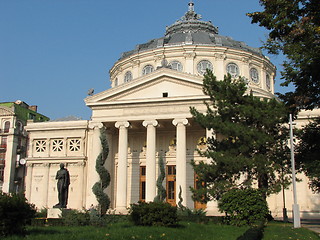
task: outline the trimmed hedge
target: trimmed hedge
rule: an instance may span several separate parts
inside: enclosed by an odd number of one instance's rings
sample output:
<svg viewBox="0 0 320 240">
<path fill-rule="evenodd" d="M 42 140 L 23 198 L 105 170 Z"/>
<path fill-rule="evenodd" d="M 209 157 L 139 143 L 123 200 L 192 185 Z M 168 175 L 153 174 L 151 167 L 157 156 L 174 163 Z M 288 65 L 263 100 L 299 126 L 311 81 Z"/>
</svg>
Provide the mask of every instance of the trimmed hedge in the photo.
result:
<svg viewBox="0 0 320 240">
<path fill-rule="evenodd" d="M 131 204 L 130 215 L 131 219 L 135 225 L 152 226 L 175 226 L 178 222 L 177 212 L 177 208 L 170 205 L 171 204 L 160 202 L 150 202 L 148 203 L 144 202 L 140 202 L 137 204 Z"/>
<path fill-rule="evenodd" d="M 261 224 L 261 222 L 266 222 L 269 212 L 266 200 L 258 189 L 232 189 L 224 194 L 218 203 L 219 210 L 226 213 L 226 219 L 229 224 L 238 226 L 247 225 Z"/>
</svg>

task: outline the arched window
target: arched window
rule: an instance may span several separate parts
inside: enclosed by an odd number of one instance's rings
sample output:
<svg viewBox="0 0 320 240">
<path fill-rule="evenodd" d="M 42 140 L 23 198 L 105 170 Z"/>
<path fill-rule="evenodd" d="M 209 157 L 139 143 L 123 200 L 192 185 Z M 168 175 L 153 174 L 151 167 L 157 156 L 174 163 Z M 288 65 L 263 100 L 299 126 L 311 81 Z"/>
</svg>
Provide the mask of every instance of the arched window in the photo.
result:
<svg viewBox="0 0 320 240">
<path fill-rule="evenodd" d="M 114 87 L 118 86 L 118 79 L 117 77 L 114 81 Z"/>
<path fill-rule="evenodd" d="M 237 65 L 238 64 L 233 63 L 229 63 L 227 66 L 227 73 L 229 73 L 233 78 L 237 78 L 239 75 L 239 69 Z"/>
<path fill-rule="evenodd" d="M 10 128 L 10 121 L 6 121 L 4 124 L 4 133 L 8 133 Z"/>
<path fill-rule="evenodd" d="M 17 121 L 16 124 L 16 128 L 19 134 L 20 133 L 23 131 L 23 124 L 19 121 Z"/>
<path fill-rule="evenodd" d="M 268 74 L 266 74 L 266 85 L 269 90 L 271 89 L 271 84 L 270 75 Z"/>
<path fill-rule="evenodd" d="M 259 77 L 258 70 L 255 68 L 251 68 L 250 71 L 250 76 L 251 80 L 255 83 L 258 83 L 259 81 Z"/>
<path fill-rule="evenodd" d="M 144 75 L 146 75 L 154 71 L 154 69 L 152 65 L 147 65 L 143 68 L 142 73 Z"/>
<path fill-rule="evenodd" d="M 171 67 L 171 69 L 181 72 L 183 69 L 183 68 L 182 64 L 178 61 L 173 61 L 169 64 Z"/>
<path fill-rule="evenodd" d="M 125 83 L 131 81 L 133 79 L 132 74 L 130 71 L 128 71 L 125 73 L 124 80 Z"/>
<path fill-rule="evenodd" d="M 203 75 L 205 74 L 207 69 L 211 70 L 212 72 L 213 70 L 213 66 L 211 62 L 207 60 L 204 60 L 200 61 L 197 65 L 197 70 L 199 74 Z"/>
</svg>

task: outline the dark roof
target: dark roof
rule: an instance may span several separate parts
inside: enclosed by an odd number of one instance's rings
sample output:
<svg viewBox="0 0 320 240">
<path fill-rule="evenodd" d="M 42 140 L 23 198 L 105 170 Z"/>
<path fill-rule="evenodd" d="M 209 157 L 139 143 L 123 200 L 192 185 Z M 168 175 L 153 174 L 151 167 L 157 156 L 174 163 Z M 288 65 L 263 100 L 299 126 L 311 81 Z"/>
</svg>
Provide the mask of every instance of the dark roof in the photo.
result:
<svg viewBox="0 0 320 240">
<path fill-rule="evenodd" d="M 200 20 L 202 16 L 194 12 L 193 4 L 191 1 L 189 4 L 189 9 L 183 17 L 170 26 L 166 28 L 166 33 L 164 37 L 156 39 L 150 40 L 149 42 L 142 44 L 138 44 L 135 49 L 127 52 L 124 52 L 119 60 L 123 59 L 137 53 L 154 49 L 161 47 L 168 46 L 180 45 L 184 44 L 220 46 L 233 48 L 251 52 L 258 55 L 263 56 L 261 50 L 257 48 L 250 47 L 243 42 L 234 40 L 231 38 L 226 36 L 222 36 L 218 34 L 218 28 L 213 25 L 210 21 L 206 22 Z"/>
</svg>

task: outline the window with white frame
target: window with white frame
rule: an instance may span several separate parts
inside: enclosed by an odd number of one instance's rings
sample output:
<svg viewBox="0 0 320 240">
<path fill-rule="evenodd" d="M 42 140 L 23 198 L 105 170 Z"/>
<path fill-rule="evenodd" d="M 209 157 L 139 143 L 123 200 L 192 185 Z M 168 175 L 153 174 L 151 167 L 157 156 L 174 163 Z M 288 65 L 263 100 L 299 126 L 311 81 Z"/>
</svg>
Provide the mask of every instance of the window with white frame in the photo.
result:
<svg viewBox="0 0 320 240">
<path fill-rule="evenodd" d="M 268 74 L 266 74 L 266 85 L 269 90 L 271 89 L 271 84 L 270 75 Z"/>
<path fill-rule="evenodd" d="M 205 74 L 207 69 L 211 70 L 212 72 L 213 70 L 213 66 L 211 62 L 207 60 L 204 60 L 200 61 L 197 65 L 197 70 L 199 74 L 203 75 Z"/>
<path fill-rule="evenodd" d="M 239 68 L 237 64 L 233 63 L 229 63 L 227 66 L 227 73 L 229 73 L 233 78 L 237 78 L 239 75 Z"/>
<path fill-rule="evenodd" d="M 154 71 L 154 69 L 152 65 L 148 65 L 144 66 L 144 67 L 142 71 L 142 75 L 146 75 Z"/>
<path fill-rule="evenodd" d="M 250 71 L 250 77 L 252 81 L 252 82 L 257 83 L 259 83 L 259 74 L 257 69 L 255 68 L 251 68 Z"/>
<path fill-rule="evenodd" d="M 169 64 L 171 68 L 172 69 L 180 72 L 184 69 L 183 68 L 182 64 L 178 61 L 173 61 Z"/>
<path fill-rule="evenodd" d="M 10 121 L 6 121 L 4 124 L 4 133 L 8 133 L 10 129 Z"/>
<path fill-rule="evenodd" d="M 125 73 L 124 80 L 125 83 L 131 81 L 133 79 L 132 74 L 130 71 L 128 71 Z"/>
</svg>

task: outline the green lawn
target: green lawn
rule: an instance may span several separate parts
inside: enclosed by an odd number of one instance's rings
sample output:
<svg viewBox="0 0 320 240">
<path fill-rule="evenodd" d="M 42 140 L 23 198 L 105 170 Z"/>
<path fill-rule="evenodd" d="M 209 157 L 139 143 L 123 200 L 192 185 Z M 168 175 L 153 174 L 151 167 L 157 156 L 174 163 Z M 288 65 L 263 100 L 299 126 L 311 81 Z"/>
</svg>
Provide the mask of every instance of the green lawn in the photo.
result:
<svg viewBox="0 0 320 240">
<path fill-rule="evenodd" d="M 207 224 L 200 224 L 184 222 L 180 224 L 180 226 L 175 228 L 157 227 L 138 227 L 128 222 L 124 223 L 120 223 L 112 224 L 107 227 L 101 227 L 103 228 L 89 226 L 81 227 L 29 227 L 27 236 L 23 237 L 14 236 L 12 237 L 3 238 L 3 240 L 33 239 L 36 240 L 97 240 L 117 240 L 123 239 L 128 240 L 132 239 L 165 240 L 204 240 L 208 239 L 217 240 L 245 240 L 243 239 L 254 240 L 260 239 L 269 240 L 281 239 L 304 240 L 320 239 L 320 237 L 315 233 L 303 228 L 297 229 L 293 229 L 292 224 L 285 224 L 272 222 L 264 229 L 263 238 L 259 237 L 258 231 L 251 230 L 247 227 L 236 227 L 232 226 L 215 224 L 211 223 Z"/>
</svg>

